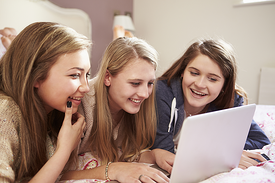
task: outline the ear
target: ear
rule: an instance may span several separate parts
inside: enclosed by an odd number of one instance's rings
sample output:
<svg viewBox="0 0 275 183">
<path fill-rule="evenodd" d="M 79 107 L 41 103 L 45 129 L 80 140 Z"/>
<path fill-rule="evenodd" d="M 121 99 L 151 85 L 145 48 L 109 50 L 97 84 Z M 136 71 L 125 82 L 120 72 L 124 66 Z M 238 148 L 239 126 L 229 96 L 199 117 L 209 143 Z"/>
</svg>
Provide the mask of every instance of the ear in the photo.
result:
<svg viewBox="0 0 275 183">
<path fill-rule="evenodd" d="M 34 85 L 35 88 L 39 88 L 40 84 L 37 80 Z"/>
<path fill-rule="evenodd" d="M 107 86 L 107 87 L 111 85 L 111 75 L 109 71 L 107 69 L 106 71 L 104 81 L 105 86 Z"/>
</svg>

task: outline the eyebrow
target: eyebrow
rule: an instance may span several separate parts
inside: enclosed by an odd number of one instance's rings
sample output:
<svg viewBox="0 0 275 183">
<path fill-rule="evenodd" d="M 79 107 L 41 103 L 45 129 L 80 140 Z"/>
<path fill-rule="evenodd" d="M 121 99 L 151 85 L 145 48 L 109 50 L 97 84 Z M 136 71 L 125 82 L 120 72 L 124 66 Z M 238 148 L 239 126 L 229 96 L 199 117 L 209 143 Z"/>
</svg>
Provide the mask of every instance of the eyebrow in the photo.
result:
<svg viewBox="0 0 275 183">
<path fill-rule="evenodd" d="M 145 81 L 142 79 L 128 79 L 128 81 Z M 154 78 L 149 81 L 155 81 L 157 79 L 155 78 Z"/>
<path fill-rule="evenodd" d="M 76 69 L 79 70 L 84 71 L 84 68 L 77 67 L 74 67 L 69 69 L 70 70 Z"/>
<path fill-rule="evenodd" d="M 209 73 L 210 75 L 215 76 L 219 78 L 223 78 L 222 77 L 213 73 Z M 194 67 L 190 67 L 187 69 L 191 68 L 189 69 L 194 69 L 198 71 L 201 71 Z"/>
</svg>

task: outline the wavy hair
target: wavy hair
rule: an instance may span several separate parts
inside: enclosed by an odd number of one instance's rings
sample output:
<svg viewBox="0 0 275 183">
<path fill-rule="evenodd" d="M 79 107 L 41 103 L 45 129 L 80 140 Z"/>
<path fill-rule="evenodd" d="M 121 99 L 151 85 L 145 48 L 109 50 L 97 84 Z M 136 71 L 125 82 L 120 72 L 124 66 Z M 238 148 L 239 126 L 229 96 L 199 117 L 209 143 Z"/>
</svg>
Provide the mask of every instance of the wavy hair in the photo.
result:
<svg viewBox="0 0 275 183">
<path fill-rule="evenodd" d="M 89 49 L 92 42 L 82 35 L 70 28 L 56 23 L 48 22 L 36 22 L 28 26 L 18 34 L 8 49 L 6 53 L 2 58 L 0 62 L 0 90 L 9 96 L 13 98 L 20 108 L 22 115 L 22 122 L 20 125 L 19 134 L 21 157 L 19 170 L 16 170 L 16 180 L 20 180 L 25 177 L 31 177 L 35 175 L 47 161 L 46 139 L 47 134 L 51 134 L 55 144 L 56 142 L 56 138 L 62 123 L 64 114 L 55 110 L 48 115 L 43 107 L 43 103 L 37 94 L 37 90 L 34 86 L 36 81 L 42 81 L 46 79 L 49 71 L 52 66 L 61 55 L 84 49 Z M 61 120 L 53 122 L 53 120 L 58 118 Z"/>
<path fill-rule="evenodd" d="M 221 70 L 225 80 L 223 87 L 219 95 L 212 103 L 219 109 L 223 109 L 233 107 L 234 103 L 234 97 L 236 93 L 243 97 L 247 101 L 247 95 L 243 88 L 236 84 L 237 70 L 235 55 L 233 48 L 230 44 L 221 39 L 200 39 L 192 44 L 186 51 L 181 58 L 180 58 L 175 62 L 172 65 L 163 75 L 158 78 L 160 80 L 167 80 L 169 86 L 172 79 L 176 78 L 180 78 L 185 69 L 189 62 L 196 58 L 200 54 L 207 56 L 217 64 Z"/>
<path fill-rule="evenodd" d="M 113 77 L 114 76 L 121 72 L 126 65 L 133 59 L 138 58 L 144 59 L 153 65 L 155 69 L 157 68 L 158 54 L 155 49 L 143 40 L 136 38 L 129 38 L 123 37 L 117 39 L 110 43 L 105 52 L 102 61 L 100 69 L 96 76 L 96 80 L 94 85 L 95 91 L 95 97 L 96 103 L 94 109 L 94 119 L 91 138 L 90 139 L 92 146 L 92 150 L 104 163 L 118 161 L 130 161 L 137 160 L 141 151 L 142 150 L 151 147 L 155 139 L 156 127 L 155 95 L 155 87 L 152 93 L 141 105 L 139 112 L 135 114 L 130 114 L 124 111 L 124 117 L 121 125 L 122 125 L 124 129 L 122 147 L 123 154 L 119 157 L 117 150 L 118 148 L 115 144 L 112 136 L 113 132 L 112 121 L 113 121 L 108 102 L 108 87 L 105 87 L 104 80 L 107 69 Z"/>
</svg>

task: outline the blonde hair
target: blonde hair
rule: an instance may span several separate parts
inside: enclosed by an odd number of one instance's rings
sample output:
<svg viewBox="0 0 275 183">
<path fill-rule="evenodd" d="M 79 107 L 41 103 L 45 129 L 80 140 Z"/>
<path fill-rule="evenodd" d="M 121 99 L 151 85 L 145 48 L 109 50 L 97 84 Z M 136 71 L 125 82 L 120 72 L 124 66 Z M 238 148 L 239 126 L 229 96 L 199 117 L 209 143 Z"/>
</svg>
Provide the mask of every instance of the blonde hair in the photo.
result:
<svg viewBox="0 0 275 183">
<path fill-rule="evenodd" d="M 185 69 L 189 62 L 196 58 L 200 54 L 208 56 L 212 60 L 218 64 L 223 74 L 225 81 L 222 89 L 219 96 L 212 102 L 220 109 L 223 109 L 233 107 L 234 103 L 234 97 L 236 93 L 243 97 L 247 103 L 247 95 L 243 88 L 242 88 L 236 84 L 237 70 L 237 66 L 236 62 L 235 55 L 232 45 L 228 43 L 221 39 L 200 39 L 189 46 L 181 58 L 179 58 L 161 77 L 157 78 L 161 80 L 167 79 L 169 86 L 172 79 L 176 78 L 180 78 Z"/>
<path fill-rule="evenodd" d="M 46 144 L 46 140 L 47 134 L 51 134 L 55 144 L 56 142 L 56 138 L 62 123 L 64 114 L 55 110 L 47 115 L 43 103 L 39 97 L 36 89 L 34 85 L 36 81 L 41 81 L 45 80 L 51 67 L 61 55 L 84 49 L 89 49 L 92 43 L 84 36 L 76 32 L 70 28 L 56 23 L 46 22 L 38 22 L 29 25 L 18 34 L 3 57 L 0 62 L 0 90 L 2 91 L 7 95 L 13 98 L 20 108 L 23 118 L 19 131 L 20 131 L 20 147 L 21 157 L 19 170 L 16 170 L 16 180 L 20 180 L 25 177 L 31 177 L 35 175 L 47 161 Z M 58 117 L 59 121 L 56 120 Z"/>
<path fill-rule="evenodd" d="M 124 111 L 124 116 L 122 124 L 124 129 L 122 147 L 123 154 L 119 157 L 118 152 L 117 154 L 118 148 L 115 144 L 112 135 L 113 130 L 112 123 L 113 119 L 108 104 L 108 88 L 104 85 L 104 80 L 107 69 L 113 77 L 120 72 L 121 72 L 128 62 L 135 58 L 141 58 L 147 61 L 157 68 L 158 55 L 155 49 L 143 40 L 134 37 L 130 38 L 123 37 L 117 39 L 110 43 L 105 52 L 99 72 L 97 73 L 96 80 L 94 85 L 95 89 L 95 96 L 96 104 L 94 110 L 94 120 L 91 137 L 92 151 L 105 163 L 112 161 L 131 161 L 137 158 L 141 150 L 151 147 L 155 139 L 156 127 L 155 95 L 154 88 L 152 94 L 141 104 L 140 111 L 135 114 L 130 114 Z"/>
</svg>

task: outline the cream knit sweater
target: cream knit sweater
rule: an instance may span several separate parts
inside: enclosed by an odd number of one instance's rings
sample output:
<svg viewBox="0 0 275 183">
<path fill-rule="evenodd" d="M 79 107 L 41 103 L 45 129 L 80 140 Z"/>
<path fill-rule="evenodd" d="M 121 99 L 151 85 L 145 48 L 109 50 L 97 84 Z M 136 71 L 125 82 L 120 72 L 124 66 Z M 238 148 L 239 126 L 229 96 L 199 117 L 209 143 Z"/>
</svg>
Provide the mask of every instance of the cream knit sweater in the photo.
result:
<svg viewBox="0 0 275 183">
<path fill-rule="evenodd" d="M 0 183 L 6 183 L 15 182 L 15 175 L 18 170 L 21 156 L 19 140 L 19 132 L 20 126 L 22 122 L 22 115 L 20 110 L 18 106 L 12 98 L 7 96 L 0 92 Z M 48 159 L 52 156 L 54 152 L 54 148 L 50 139 L 48 135 L 47 140 L 47 149 Z"/>
<path fill-rule="evenodd" d="M 13 99 L 5 95 L 0 93 L 0 148 L 0 182 L 15 182 L 15 173 L 19 167 L 20 158 L 21 154 L 19 150 L 19 128 L 21 120 L 21 113 L 17 104 L 13 100 Z"/>
</svg>

